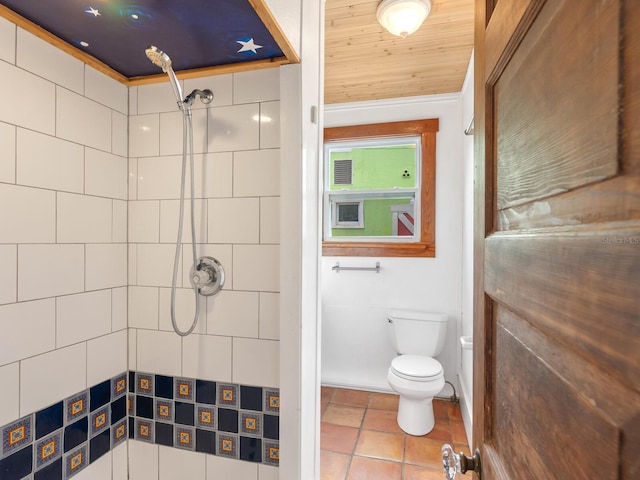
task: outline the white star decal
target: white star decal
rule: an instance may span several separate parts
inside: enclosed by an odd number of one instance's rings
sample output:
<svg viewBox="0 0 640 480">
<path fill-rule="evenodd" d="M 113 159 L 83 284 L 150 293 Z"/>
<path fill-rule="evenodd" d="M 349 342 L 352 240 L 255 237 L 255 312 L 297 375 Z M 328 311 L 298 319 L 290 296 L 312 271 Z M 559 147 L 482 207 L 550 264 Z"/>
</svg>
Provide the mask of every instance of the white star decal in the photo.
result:
<svg viewBox="0 0 640 480">
<path fill-rule="evenodd" d="M 255 39 L 251 38 L 247 41 L 243 41 L 241 40 L 235 41 L 243 46 L 241 48 L 237 53 L 244 52 L 248 52 L 250 51 L 254 53 L 254 54 L 258 52 L 256 50 L 263 47 L 254 43 L 254 40 Z"/>
<path fill-rule="evenodd" d="M 101 15 L 100 12 L 92 7 L 88 7 L 85 11 L 85 13 L 91 14 L 95 16 L 94 17 Z"/>
</svg>

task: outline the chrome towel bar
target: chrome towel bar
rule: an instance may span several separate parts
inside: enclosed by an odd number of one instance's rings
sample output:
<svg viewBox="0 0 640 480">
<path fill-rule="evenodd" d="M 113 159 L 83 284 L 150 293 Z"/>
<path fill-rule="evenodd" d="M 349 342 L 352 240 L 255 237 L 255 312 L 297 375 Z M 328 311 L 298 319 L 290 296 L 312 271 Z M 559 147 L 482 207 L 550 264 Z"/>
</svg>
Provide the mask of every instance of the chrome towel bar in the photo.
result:
<svg viewBox="0 0 640 480">
<path fill-rule="evenodd" d="M 339 262 L 337 262 L 332 268 L 333 271 L 338 272 L 342 270 L 361 271 L 375 271 L 376 273 L 380 273 L 380 262 L 376 262 L 375 267 L 348 267 L 340 266 Z"/>
</svg>

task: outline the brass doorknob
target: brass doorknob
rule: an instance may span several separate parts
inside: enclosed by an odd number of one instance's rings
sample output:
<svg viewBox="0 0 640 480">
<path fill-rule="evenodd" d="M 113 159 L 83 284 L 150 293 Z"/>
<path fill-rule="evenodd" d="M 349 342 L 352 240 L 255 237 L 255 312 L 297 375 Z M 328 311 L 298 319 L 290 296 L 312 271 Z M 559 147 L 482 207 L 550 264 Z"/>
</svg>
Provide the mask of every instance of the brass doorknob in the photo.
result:
<svg viewBox="0 0 640 480">
<path fill-rule="evenodd" d="M 444 475 L 447 480 L 455 480 L 457 473 L 465 474 L 468 471 L 473 471 L 477 473 L 479 479 L 481 479 L 481 470 L 480 453 L 478 449 L 475 450 L 473 457 L 468 457 L 461 452 L 458 454 L 455 453 L 452 446 L 446 443 L 442 448 L 442 456 Z"/>
</svg>

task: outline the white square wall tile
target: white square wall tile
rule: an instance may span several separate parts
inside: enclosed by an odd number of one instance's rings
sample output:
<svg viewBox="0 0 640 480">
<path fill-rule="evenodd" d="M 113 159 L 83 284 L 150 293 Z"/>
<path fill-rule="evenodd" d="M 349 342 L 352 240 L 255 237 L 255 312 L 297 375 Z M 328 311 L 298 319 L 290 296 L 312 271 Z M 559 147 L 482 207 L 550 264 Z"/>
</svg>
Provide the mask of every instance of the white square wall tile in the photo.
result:
<svg viewBox="0 0 640 480">
<path fill-rule="evenodd" d="M 91 340 L 87 342 L 87 384 L 91 386 L 117 375 L 127 370 L 127 333 L 125 329 L 120 331 L 113 333 Z"/>
<path fill-rule="evenodd" d="M 53 244 L 49 245 L 18 245 L 18 300 L 23 301 L 76 293 L 84 291 L 84 267 L 85 261 L 84 256 L 85 250 L 84 245 L 72 245 Z M 46 277 L 46 282 L 34 281 Z"/>
<path fill-rule="evenodd" d="M 279 338 L 280 320 L 280 294 L 274 293 L 260 292 L 259 297 L 260 304 L 259 309 L 259 337 L 265 339 L 271 339 L 278 340 Z"/>
<path fill-rule="evenodd" d="M 128 157 L 128 117 L 115 111 L 112 111 L 112 139 L 111 152 L 116 155 L 123 157 Z"/>
<path fill-rule="evenodd" d="M 29 95 L 4 95 L 0 107 L 0 121 L 6 122 L 51 135 L 55 134 L 56 120 L 56 93 L 54 84 L 22 69 L 4 62 L 0 62 L 0 89 L 5 92 L 14 92 L 18 84 L 22 92 L 29 92 Z"/>
<path fill-rule="evenodd" d="M 127 243 L 127 201 L 113 200 L 113 205 L 112 238 L 112 242 L 117 243 Z"/>
<path fill-rule="evenodd" d="M 128 286 L 128 327 L 135 328 L 158 329 L 158 288 L 152 287 L 146 287 Z"/>
<path fill-rule="evenodd" d="M 180 210 L 180 204 L 179 200 L 164 200 L 160 202 L 160 242 L 165 243 L 175 243 L 177 238 Z M 207 243 L 207 207 L 206 200 L 195 200 L 195 221 L 196 243 Z M 191 203 L 189 197 L 184 200 L 183 219 L 183 227 L 181 239 L 181 243 L 190 243 L 192 238 L 191 229 Z"/>
<path fill-rule="evenodd" d="M 173 332 L 145 330 L 141 329 L 137 331 L 137 370 L 172 376 L 177 376 L 181 375 L 181 337 Z"/>
<path fill-rule="evenodd" d="M 84 63 L 66 53 L 62 50 L 26 31 L 18 27 L 17 36 L 17 50 L 16 65 L 75 92 L 82 94 L 84 90 Z"/>
<path fill-rule="evenodd" d="M 3 332 L 0 336 L 0 365 L 5 364 L 40 354 L 55 349 L 55 299 L 50 299 L 0 306 L 0 328 Z"/>
<path fill-rule="evenodd" d="M 212 108 L 208 109 L 208 152 L 218 152 L 248 150 L 254 150 L 259 148 L 259 104 L 247 104 L 245 105 L 238 105 Z"/>
<path fill-rule="evenodd" d="M 137 370 L 137 329 L 133 328 L 128 328 L 128 370 Z"/>
<path fill-rule="evenodd" d="M 279 292 L 279 281 L 280 269 L 279 262 L 280 254 L 278 245 L 234 245 L 234 289 L 239 290 L 264 291 L 275 292 Z"/>
<path fill-rule="evenodd" d="M 192 106 L 193 110 L 213 107 L 231 105 L 233 102 L 232 94 L 233 86 L 233 74 L 226 74 L 190 79 L 185 79 L 184 84 L 185 92 L 189 93 L 195 89 L 203 90 L 207 89 L 211 90 L 214 96 L 213 101 L 209 104 L 205 104 L 197 99 Z"/>
<path fill-rule="evenodd" d="M 138 176 L 137 172 L 138 168 L 138 162 L 137 158 L 129 158 L 129 162 L 128 164 L 129 168 L 128 173 L 128 200 L 137 200 L 137 188 Z"/>
<path fill-rule="evenodd" d="M 87 147 L 85 157 L 85 194 L 127 200 L 127 192 L 128 162 L 126 157 L 122 157 L 90 148 Z"/>
<path fill-rule="evenodd" d="M 218 295 L 207 297 L 207 308 L 206 317 L 208 334 L 232 336 L 258 338 L 258 322 L 259 296 L 258 292 L 226 291 L 222 291 Z"/>
<path fill-rule="evenodd" d="M 156 243 L 159 241 L 160 219 L 160 201 L 129 201 L 128 228 L 128 234 L 129 242 L 142 243 Z"/>
<path fill-rule="evenodd" d="M 128 115 L 138 115 L 138 109 L 137 105 L 138 101 L 138 86 L 133 86 L 128 88 L 129 101 L 128 108 L 129 106 Z"/>
<path fill-rule="evenodd" d="M 0 205 L 5 206 L 9 205 L 13 208 L 0 208 L 0 243 L 52 243 L 56 242 L 55 233 L 56 228 L 55 223 L 55 192 L 33 188 L 10 185 L 0 184 Z"/>
<path fill-rule="evenodd" d="M 112 242 L 112 200 L 108 199 L 84 195 L 71 194 L 59 192 L 57 196 L 57 243 L 85 243 Z"/>
<path fill-rule="evenodd" d="M 195 314 L 195 304 L 196 296 L 193 288 L 177 288 L 175 295 L 175 315 L 176 323 L 179 329 L 184 332 L 191 328 Z M 160 288 L 159 307 L 159 330 L 174 332 L 171 317 L 171 288 Z M 207 325 L 206 318 L 206 298 L 201 295 L 196 295 L 200 305 L 199 317 L 195 329 L 192 331 L 197 334 L 206 334 Z"/>
<path fill-rule="evenodd" d="M 19 363 L 17 362 L 0 367 L 0 384 L 4 385 L 0 392 L 0 425 L 4 425 L 19 418 Z"/>
<path fill-rule="evenodd" d="M 84 189 L 84 149 L 81 145 L 25 129 L 18 129 L 17 136 L 17 184 L 26 185 L 71 192 L 82 193 Z"/>
<path fill-rule="evenodd" d="M 128 243 L 128 285 L 137 285 L 137 244 Z"/>
<path fill-rule="evenodd" d="M 94 290 L 106 288 L 121 287 L 127 285 L 127 244 L 124 243 L 120 244 L 86 244 L 86 290 Z"/>
<path fill-rule="evenodd" d="M 129 478 L 132 480 L 158 480 L 158 445 L 148 443 L 140 441 L 128 440 L 129 458 Z"/>
<path fill-rule="evenodd" d="M 268 150 L 258 150 L 234 153 L 234 196 L 238 197 L 255 196 L 276 196 L 280 194 L 280 149 L 270 149 Z"/>
<path fill-rule="evenodd" d="M 279 468 L 274 466 L 259 464 L 258 472 L 258 476 L 259 480 L 279 480 Z"/>
<path fill-rule="evenodd" d="M 94 292 L 90 292 L 56 298 L 56 347 L 59 348 L 101 336 L 111 332 L 111 290 L 103 290 Z"/>
<path fill-rule="evenodd" d="M 223 152 L 221 153 L 210 153 L 202 155 L 196 155 L 194 159 L 195 167 L 195 198 L 211 198 L 232 197 L 232 175 L 233 169 L 232 156 L 232 152 Z M 190 197 L 190 184 L 187 182 L 186 197 Z"/>
<path fill-rule="evenodd" d="M 16 127 L 0 121 L 0 145 L 3 145 L 0 149 L 0 182 L 7 183 L 16 183 Z"/>
<path fill-rule="evenodd" d="M 183 114 L 179 111 L 174 112 L 169 112 L 160 114 L 160 155 L 181 155 L 183 150 Z M 193 141 L 194 153 L 202 153 L 207 151 L 207 114 L 206 110 L 196 110 L 192 111 Z"/>
<path fill-rule="evenodd" d="M 275 148 L 279 148 L 280 144 L 280 101 L 275 101 L 273 102 L 265 102 L 260 104 L 260 149 Z"/>
<path fill-rule="evenodd" d="M 242 384 L 267 386 L 276 388 L 279 387 L 279 342 L 271 340 L 263 340 L 240 338 L 233 338 L 233 382 Z"/>
<path fill-rule="evenodd" d="M 12 303 L 17 301 L 17 245 L 0 245 L 0 304 Z"/>
<path fill-rule="evenodd" d="M 260 239 L 259 237 L 260 223 L 260 202 L 258 198 L 231 198 L 229 199 L 210 199 L 208 202 L 208 233 L 209 243 L 258 243 Z"/>
<path fill-rule="evenodd" d="M 265 244 L 280 244 L 280 197 L 264 197 L 260 199 L 260 243 Z"/>
<path fill-rule="evenodd" d="M 146 157 L 159 155 L 159 114 L 153 114 L 151 115 L 138 115 L 129 117 L 129 157 Z"/>
<path fill-rule="evenodd" d="M 128 480 L 128 449 L 127 444 L 129 443 L 125 441 L 116 446 L 112 451 L 112 468 L 113 476 L 112 480 Z"/>
<path fill-rule="evenodd" d="M 161 157 L 139 158 L 137 169 L 138 180 L 137 191 L 137 198 L 140 200 L 163 199 L 180 199 L 181 165 L 181 156 L 168 156 L 166 157 Z"/>
<path fill-rule="evenodd" d="M 205 480 L 205 467 L 206 457 L 203 453 L 187 451 L 171 447 L 159 446 L 159 476 L 158 480 L 174 480 L 182 478 L 192 480 Z"/>
<path fill-rule="evenodd" d="M 110 151 L 112 136 L 112 115 L 110 109 L 98 103 L 60 87 L 56 87 L 56 136 L 104 151 Z"/>
<path fill-rule="evenodd" d="M 207 469 L 207 480 L 231 479 L 254 480 L 258 480 L 258 463 L 240 461 L 219 456 L 211 455 L 206 455 Z"/>
<path fill-rule="evenodd" d="M 15 63 L 16 30 L 16 25 L 8 20 L 0 17 L 0 59 L 10 63 Z"/>
<path fill-rule="evenodd" d="M 177 99 L 175 95 L 172 87 L 167 77 L 165 82 L 150 84 L 137 87 L 137 115 L 164 112 L 171 112 L 178 111 Z M 162 72 L 159 68 L 157 73 L 162 74 Z M 181 87 L 183 82 L 179 81 Z"/>
<path fill-rule="evenodd" d="M 193 334 L 183 338 L 183 349 L 182 356 L 183 368 L 182 375 L 186 377 L 190 377 L 207 380 L 231 382 L 232 339 L 227 337 Z"/>
<path fill-rule="evenodd" d="M 112 316 L 111 321 L 111 330 L 114 332 L 127 328 L 127 311 L 128 307 L 127 292 L 127 287 L 121 287 L 112 289 L 112 303 L 111 312 Z"/>
<path fill-rule="evenodd" d="M 21 362 L 20 397 L 21 401 L 20 410 L 22 416 L 46 407 L 86 388 L 86 345 L 82 343 L 29 358 Z"/>
<path fill-rule="evenodd" d="M 176 245 L 172 244 L 139 244 L 137 247 L 137 285 L 168 287 L 172 285 L 173 271 Z M 182 282 L 178 273 L 177 286 L 180 287 Z M 180 264 L 177 272 L 181 271 Z"/>
<path fill-rule="evenodd" d="M 274 100 L 279 100 L 280 92 L 280 77 L 278 68 L 269 68 L 237 73 L 233 74 L 234 88 L 234 104 L 256 102 Z"/>
<path fill-rule="evenodd" d="M 85 68 L 85 96 L 121 113 L 126 115 L 128 112 L 128 95 L 127 86 L 112 78 L 87 65 Z"/>
</svg>

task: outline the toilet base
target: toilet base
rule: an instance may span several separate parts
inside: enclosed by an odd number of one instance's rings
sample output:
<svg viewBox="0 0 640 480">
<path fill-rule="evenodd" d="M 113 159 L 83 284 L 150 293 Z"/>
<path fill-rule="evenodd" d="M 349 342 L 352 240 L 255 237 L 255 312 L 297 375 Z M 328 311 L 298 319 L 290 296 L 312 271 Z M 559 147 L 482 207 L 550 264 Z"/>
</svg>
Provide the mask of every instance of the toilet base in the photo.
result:
<svg viewBox="0 0 640 480">
<path fill-rule="evenodd" d="M 435 423 L 433 407 L 433 398 L 421 399 L 413 399 L 400 395 L 397 419 L 398 424 L 402 430 L 408 434 L 416 436 L 421 436 L 430 432 L 434 427 Z"/>
</svg>

